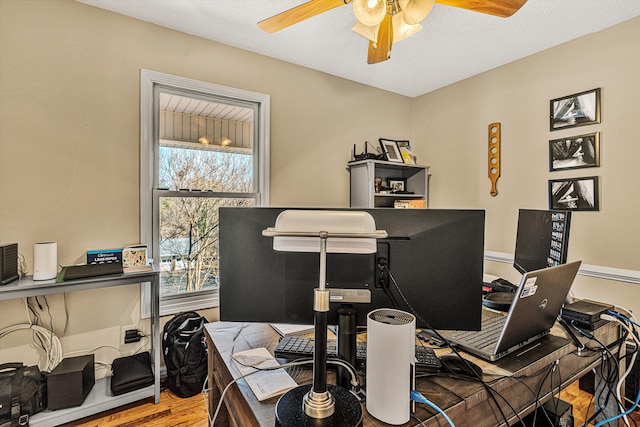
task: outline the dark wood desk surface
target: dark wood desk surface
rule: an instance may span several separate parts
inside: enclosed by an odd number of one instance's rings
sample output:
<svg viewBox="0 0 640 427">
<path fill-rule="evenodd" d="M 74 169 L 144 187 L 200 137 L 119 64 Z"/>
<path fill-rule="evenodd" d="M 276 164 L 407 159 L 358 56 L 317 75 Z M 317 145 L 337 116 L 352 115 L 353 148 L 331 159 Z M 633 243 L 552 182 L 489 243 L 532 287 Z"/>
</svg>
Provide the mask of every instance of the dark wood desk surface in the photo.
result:
<svg viewBox="0 0 640 427">
<path fill-rule="evenodd" d="M 512 423 L 517 420 L 516 412 L 522 417 L 536 408 L 536 401 L 543 402 L 599 364 L 602 358 L 599 353 L 588 353 L 578 356 L 572 343 L 564 338 L 562 331 L 554 329 L 553 333 L 528 350 L 508 356 L 494 363 L 488 363 L 463 353 L 468 358 L 483 367 L 483 379 L 490 387 L 496 400 L 491 398 L 487 389 L 479 382 L 443 374 L 431 375 L 421 375 L 416 378 L 416 387 L 425 397 L 444 410 L 457 427 L 487 427 L 503 425 L 505 416 Z M 215 411 L 221 392 L 239 373 L 231 360 L 231 354 L 252 348 L 265 347 L 272 353 L 281 337 L 267 324 L 226 322 L 216 322 L 205 325 L 209 362 L 209 404 L 211 415 Z M 215 426 L 274 426 L 276 397 L 263 402 L 258 401 L 244 380 L 239 380 L 227 393 Z M 418 404 L 414 415 L 428 426 L 445 426 L 448 422 L 425 405 Z M 619 336 L 618 326 L 607 324 L 595 331 L 594 335 L 605 344 L 613 343 Z M 363 403 L 364 426 L 387 426 L 368 414 Z M 302 378 L 295 376 L 299 383 L 312 380 L 310 370 Z M 421 425 L 413 419 L 404 426 Z"/>
</svg>

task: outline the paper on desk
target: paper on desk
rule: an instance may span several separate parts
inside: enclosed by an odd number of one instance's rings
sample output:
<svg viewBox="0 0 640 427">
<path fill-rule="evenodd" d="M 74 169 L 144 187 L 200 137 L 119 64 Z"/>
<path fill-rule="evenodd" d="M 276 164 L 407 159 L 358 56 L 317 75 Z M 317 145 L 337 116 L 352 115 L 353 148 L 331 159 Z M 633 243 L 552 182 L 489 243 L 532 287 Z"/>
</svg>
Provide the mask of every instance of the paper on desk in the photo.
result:
<svg viewBox="0 0 640 427">
<path fill-rule="evenodd" d="M 277 332 L 283 337 L 293 335 L 304 334 L 309 333 L 314 331 L 314 325 L 287 324 L 277 323 L 271 323 L 272 328 Z"/>
<path fill-rule="evenodd" d="M 235 365 L 242 375 L 252 374 L 244 378 L 258 400 L 262 401 L 272 397 L 277 396 L 297 386 L 297 384 L 284 369 L 278 369 L 265 371 L 261 371 L 253 368 L 268 368 L 280 366 L 276 360 L 266 348 L 262 347 L 236 353 L 231 357 Z"/>
</svg>

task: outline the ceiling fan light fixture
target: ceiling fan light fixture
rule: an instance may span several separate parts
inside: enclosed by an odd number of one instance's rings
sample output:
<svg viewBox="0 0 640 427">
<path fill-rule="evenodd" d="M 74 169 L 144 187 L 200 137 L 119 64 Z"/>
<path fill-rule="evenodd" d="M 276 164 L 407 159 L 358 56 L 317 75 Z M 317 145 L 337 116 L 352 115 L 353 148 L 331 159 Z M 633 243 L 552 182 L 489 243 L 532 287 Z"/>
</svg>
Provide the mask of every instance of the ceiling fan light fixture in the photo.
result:
<svg viewBox="0 0 640 427">
<path fill-rule="evenodd" d="M 435 0 L 400 0 L 400 6 L 404 14 L 404 20 L 408 25 L 412 25 L 417 24 L 426 18 L 431 11 L 435 3 Z"/>
<path fill-rule="evenodd" d="M 367 26 L 358 21 L 357 21 L 355 25 L 351 29 L 358 34 L 363 37 L 375 43 L 377 40 L 377 36 L 379 25 L 373 26 Z"/>
<path fill-rule="evenodd" d="M 423 28 L 419 23 L 411 25 L 407 24 L 404 18 L 404 12 L 400 12 L 393 16 L 392 24 L 393 26 L 393 39 L 394 43 L 405 39 L 411 36 Z"/>
<path fill-rule="evenodd" d="M 372 26 L 374 27 L 380 24 L 387 12 L 387 0 L 353 0 L 353 10 L 356 17 L 359 22 L 366 26 Z"/>
</svg>

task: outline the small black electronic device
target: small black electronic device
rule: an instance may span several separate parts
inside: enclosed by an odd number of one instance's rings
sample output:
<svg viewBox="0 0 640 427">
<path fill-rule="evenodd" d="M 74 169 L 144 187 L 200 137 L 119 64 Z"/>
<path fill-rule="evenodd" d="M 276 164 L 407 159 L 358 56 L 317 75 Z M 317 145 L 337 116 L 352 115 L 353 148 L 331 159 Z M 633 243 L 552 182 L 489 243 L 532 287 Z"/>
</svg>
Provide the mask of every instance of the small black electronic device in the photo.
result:
<svg viewBox="0 0 640 427">
<path fill-rule="evenodd" d="M 64 267 L 59 275 L 58 280 L 63 281 L 109 275 L 114 274 L 123 274 L 123 268 L 121 263 L 101 263 L 99 264 L 76 265 Z"/>
<path fill-rule="evenodd" d="M 368 152 L 368 148 L 369 142 L 365 140 L 364 146 L 364 150 L 362 153 L 358 154 L 356 152 L 356 144 L 354 144 L 353 151 L 353 157 L 355 161 L 368 160 L 382 160 L 384 156 L 384 155 L 370 153 Z"/>
<path fill-rule="evenodd" d="M 19 278 L 18 267 L 18 243 L 12 243 L 10 244 L 4 244 L 0 245 L 0 285 L 5 285 Z"/>
<path fill-rule="evenodd" d="M 536 427 L 574 427 L 574 420 L 572 414 L 572 405 L 569 403 L 557 398 L 553 398 L 546 402 L 534 412 L 528 415 L 523 419 L 523 423 L 518 423 L 513 426 L 518 427 L 523 427 L 527 426 Z"/>
<path fill-rule="evenodd" d="M 47 409 L 52 410 L 80 406 L 83 402 L 95 384 L 94 359 L 94 354 L 64 358 L 51 372 L 47 377 L 47 390 L 48 398 Z"/>
<path fill-rule="evenodd" d="M 454 354 L 444 355 L 439 357 L 442 366 L 441 370 L 446 373 L 451 373 L 453 374 L 467 376 L 475 378 L 482 375 L 482 369 L 476 364 L 466 359 L 464 359 Z"/>
<path fill-rule="evenodd" d="M 141 353 L 114 359 L 112 363 L 111 392 L 115 396 L 119 395 L 153 385 L 154 381 L 154 377 L 151 366 L 150 357 L 150 353 L 145 351 Z"/>
<path fill-rule="evenodd" d="M 571 324 L 590 330 L 592 330 L 598 327 L 607 321 L 600 319 L 600 315 L 605 313 L 609 310 L 613 310 L 613 306 L 588 300 L 580 300 L 565 306 L 561 310 L 561 315 L 564 320 Z"/>
</svg>

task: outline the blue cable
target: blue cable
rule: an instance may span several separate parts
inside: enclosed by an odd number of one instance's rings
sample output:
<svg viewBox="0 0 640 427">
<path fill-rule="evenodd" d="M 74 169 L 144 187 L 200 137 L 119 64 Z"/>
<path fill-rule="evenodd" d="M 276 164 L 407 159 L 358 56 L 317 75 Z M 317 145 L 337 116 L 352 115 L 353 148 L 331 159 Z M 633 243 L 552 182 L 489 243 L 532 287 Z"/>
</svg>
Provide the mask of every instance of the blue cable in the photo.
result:
<svg viewBox="0 0 640 427">
<path fill-rule="evenodd" d="M 445 412 L 437 406 L 425 398 L 421 393 L 416 390 L 412 390 L 410 396 L 411 396 L 411 400 L 428 405 L 439 413 L 444 417 L 451 427 L 455 427 L 455 426 L 451 419 L 447 416 Z"/>
<path fill-rule="evenodd" d="M 604 420 L 596 424 L 594 427 L 599 427 L 609 422 L 617 419 L 629 414 L 630 413 L 639 405 L 640 401 L 640 390 L 633 405 L 626 411 L 610 418 Z"/>
<path fill-rule="evenodd" d="M 637 323 L 618 312 L 610 310 L 607 310 L 607 314 L 612 315 L 619 318 L 620 319 L 632 324 L 640 327 L 640 324 Z"/>
<path fill-rule="evenodd" d="M 597 423 L 594 427 L 599 427 L 609 422 L 630 414 L 639 405 L 640 401 L 640 390 L 633 405 L 626 411 Z M 639 325 L 621 314 L 617 312 L 611 310 L 607 310 L 607 314 L 617 317 L 630 323 L 635 325 Z"/>
</svg>

